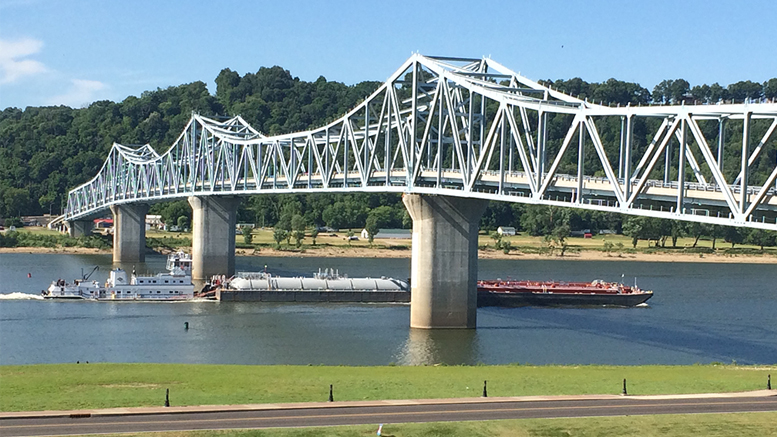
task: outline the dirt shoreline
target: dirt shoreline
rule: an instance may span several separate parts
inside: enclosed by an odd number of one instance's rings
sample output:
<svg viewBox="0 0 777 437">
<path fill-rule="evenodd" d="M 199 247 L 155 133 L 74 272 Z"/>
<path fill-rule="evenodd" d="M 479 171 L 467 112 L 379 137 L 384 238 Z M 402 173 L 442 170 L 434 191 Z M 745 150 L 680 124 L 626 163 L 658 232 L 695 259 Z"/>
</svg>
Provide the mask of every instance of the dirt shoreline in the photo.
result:
<svg viewBox="0 0 777 437">
<path fill-rule="evenodd" d="M 769 255 L 737 255 L 682 253 L 639 253 L 609 254 L 597 251 L 583 251 L 565 254 L 563 257 L 523 253 L 519 251 L 514 251 L 509 254 L 493 250 L 479 250 L 478 255 L 479 259 L 543 260 L 586 261 L 631 261 L 654 262 L 686 262 L 721 263 L 777 264 L 777 257 Z M 399 250 L 357 247 L 322 247 L 300 251 L 286 251 L 269 248 L 262 248 L 256 251 L 241 249 L 236 250 L 237 256 L 296 257 L 314 257 L 329 258 L 336 257 L 351 258 L 355 257 L 366 258 L 410 258 L 411 250 Z M 22 247 L 20 248 L 0 248 L 0 253 L 59 254 L 110 254 L 111 250 L 69 247 L 62 248 Z"/>
</svg>

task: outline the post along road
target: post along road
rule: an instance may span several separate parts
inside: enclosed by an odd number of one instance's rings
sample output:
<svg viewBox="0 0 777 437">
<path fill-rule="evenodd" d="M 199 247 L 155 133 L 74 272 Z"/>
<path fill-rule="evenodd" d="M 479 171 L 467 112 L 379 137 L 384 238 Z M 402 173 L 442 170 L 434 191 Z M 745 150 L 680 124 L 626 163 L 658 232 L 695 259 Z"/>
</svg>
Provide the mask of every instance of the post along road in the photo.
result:
<svg viewBox="0 0 777 437">
<path fill-rule="evenodd" d="M 26 436 L 81 435 L 107 433 L 236 429 L 249 429 L 395 423 L 486 420 L 537 418 L 572 418 L 577 417 L 676 414 L 759 412 L 777 412 L 777 390 L 763 390 L 745 393 L 657 396 L 624 396 L 602 395 L 535 397 L 440 399 L 432 400 L 340 402 L 317 403 L 139 408 L 46 412 L 0 413 L 0 437 Z"/>
</svg>

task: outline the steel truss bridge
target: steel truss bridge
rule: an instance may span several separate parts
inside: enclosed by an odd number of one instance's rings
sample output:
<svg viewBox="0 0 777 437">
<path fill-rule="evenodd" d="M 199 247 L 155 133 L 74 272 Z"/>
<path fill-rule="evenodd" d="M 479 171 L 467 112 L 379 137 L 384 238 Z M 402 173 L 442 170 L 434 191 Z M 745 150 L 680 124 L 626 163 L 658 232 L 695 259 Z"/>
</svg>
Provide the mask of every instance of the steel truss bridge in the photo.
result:
<svg viewBox="0 0 777 437">
<path fill-rule="evenodd" d="M 775 196 L 777 104 L 771 102 L 732 104 L 644 106 L 614 107 L 588 102 L 531 81 L 492 60 L 414 55 L 359 105 L 334 122 L 312 130 L 268 137 L 255 130 L 239 116 L 226 120 L 194 115 L 170 150 L 159 156 L 149 145 L 135 148 L 114 144 L 103 167 L 93 179 L 69 192 L 65 221 L 84 220 L 103 214 L 110 205 L 139 202 L 150 203 L 194 196 L 321 192 L 390 192 L 453 196 L 578 208 L 635 215 L 777 230 L 777 200 Z M 620 134 L 612 139 L 601 137 L 604 125 Z M 647 140 L 634 140 L 637 128 Z"/>
</svg>

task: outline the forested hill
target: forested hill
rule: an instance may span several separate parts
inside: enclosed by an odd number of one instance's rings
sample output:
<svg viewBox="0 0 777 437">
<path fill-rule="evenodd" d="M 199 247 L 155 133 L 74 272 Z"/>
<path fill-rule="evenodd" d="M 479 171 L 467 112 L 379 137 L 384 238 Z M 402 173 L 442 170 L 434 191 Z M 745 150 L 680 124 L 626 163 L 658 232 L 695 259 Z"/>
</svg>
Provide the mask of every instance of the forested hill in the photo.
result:
<svg viewBox="0 0 777 437">
<path fill-rule="evenodd" d="M 198 82 L 145 92 L 139 97 L 131 96 L 120 102 L 98 101 L 85 108 L 49 107 L 7 108 L 0 113 L 0 218 L 62 211 L 67 191 L 93 177 L 102 165 L 113 142 L 127 145 L 148 143 L 161 153 L 171 146 L 190 118 L 192 111 L 205 115 L 240 115 L 255 128 L 268 135 L 298 131 L 320 126 L 341 116 L 376 89 L 381 82 L 364 82 L 350 86 L 320 78 L 313 82 L 306 82 L 292 76 L 289 71 L 277 66 L 241 76 L 230 69 L 223 69 L 216 79 L 216 95 L 211 95 L 204 82 Z M 690 99 L 713 103 L 719 99 L 777 99 L 777 77 L 762 84 L 745 81 L 723 87 L 717 84 L 692 87 L 682 79 L 662 82 L 651 92 L 637 84 L 611 79 L 602 83 L 590 83 L 577 78 L 569 80 L 544 81 L 554 88 L 599 102 L 618 104 L 647 104 L 654 101 L 675 103 Z M 275 213 L 257 211 L 255 220 L 270 225 L 279 218 L 281 206 L 275 205 Z M 321 222 L 322 218 L 317 215 L 309 219 Z M 379 204 L 379 199 L 371 199 L 370 204 Z"/>
<path fill-rule="evenodd" d="M 139 97 L 131 96 L 120 102 L 98 101 L 85 108 L 51 107 L 6 108 L 0 115 L 0 217 L 49 212 L 50 206 L 54 213 L 60 212 L 67 191 L 93 177 L 102 165 L 113 142 L 127 145 L 148 143 L 161 153 L 171 146 L 190 118 L 192 111 L 205 115 L 241 115 L 255 128 L 268 135 L 302 130 L 331 121 L 371 93 L 380 83 L 367 81 L 351 87 L 319 77 L 315 82 L 301 81 L 280 67 L 271 67 L 241 76 L 227 68 L 216 77 L 217 91 L 215 96 L 210 94 L 205 83 L 199 82 L 145 92 Z"/>
</svg>

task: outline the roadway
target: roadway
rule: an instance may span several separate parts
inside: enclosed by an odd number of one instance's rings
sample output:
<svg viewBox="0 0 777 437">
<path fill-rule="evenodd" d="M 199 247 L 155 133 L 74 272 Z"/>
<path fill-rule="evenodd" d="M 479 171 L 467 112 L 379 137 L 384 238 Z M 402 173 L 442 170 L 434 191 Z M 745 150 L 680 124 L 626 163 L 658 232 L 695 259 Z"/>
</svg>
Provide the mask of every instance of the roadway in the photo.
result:
<svg viewBox="0 0 777 437">
<path fill-rule="evenodd" d="M 670 414 L 777 412 L 777 390 L 763 390 L 745 393 L 661 396 L 618 396 L 608 395 L 446 399 L 428 400 L 351 402 L 174 407 L 38 412 L 0 413 L 0 437 L 79 435 L 113 433 L 239 429 L 250 429 L 371 424 L 394 423 L 549 418 Z"/>
</svg>

